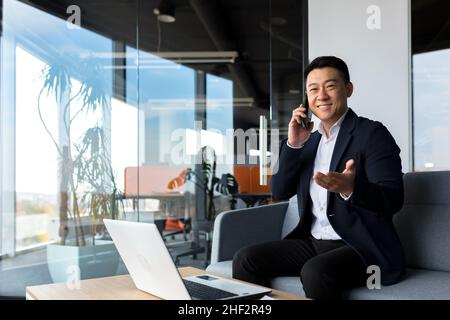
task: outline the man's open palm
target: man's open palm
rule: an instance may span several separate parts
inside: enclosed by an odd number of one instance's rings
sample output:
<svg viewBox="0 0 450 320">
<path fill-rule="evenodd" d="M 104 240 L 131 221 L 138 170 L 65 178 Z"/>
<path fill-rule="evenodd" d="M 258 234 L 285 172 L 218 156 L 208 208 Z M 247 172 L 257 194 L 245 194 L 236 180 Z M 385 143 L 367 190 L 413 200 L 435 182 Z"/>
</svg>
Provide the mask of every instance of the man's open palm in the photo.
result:
<svg viewBox="0 0 450 320">
<path fill-rule="evenodd" d="M 331 192 L 338 193 L 342 194 L 347 196 L 353 193 L 354 188 L 355 170 L 355 163 L 353 159 L 351 159 L 346 162 L 346 167 L 342 173 L 334 172 L 329 172 L 325 174 L 320 172 L 316 172 L 313 178 L 317 184 Z"/>
</svg>

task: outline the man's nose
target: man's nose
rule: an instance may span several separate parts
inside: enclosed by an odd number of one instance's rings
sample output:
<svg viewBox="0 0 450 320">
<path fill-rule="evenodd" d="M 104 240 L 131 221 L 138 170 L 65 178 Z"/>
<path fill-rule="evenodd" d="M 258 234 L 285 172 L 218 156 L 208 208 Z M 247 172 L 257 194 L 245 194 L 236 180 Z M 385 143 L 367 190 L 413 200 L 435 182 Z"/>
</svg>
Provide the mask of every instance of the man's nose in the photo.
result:
<svg viewBox="0 0 450 320">
<path fill-rule="evenodd" d="M 326 89 L 323 86 L 321 89 L 320 87 L 318 94 L 317 99 L 321 100 L 325 100 L 329 98 L 329 96 Z"/>
</svg>

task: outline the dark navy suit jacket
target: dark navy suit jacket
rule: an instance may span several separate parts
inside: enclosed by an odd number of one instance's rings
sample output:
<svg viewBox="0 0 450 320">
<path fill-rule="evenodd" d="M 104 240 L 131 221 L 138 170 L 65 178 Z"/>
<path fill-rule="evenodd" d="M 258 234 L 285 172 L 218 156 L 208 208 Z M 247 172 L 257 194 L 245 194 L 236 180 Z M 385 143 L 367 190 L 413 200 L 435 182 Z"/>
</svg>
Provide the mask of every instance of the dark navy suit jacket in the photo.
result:
<svg viewBox="0 0 450 320">
<path fill-rule="evenodd" d="M 402 208 L 404 199 L 403 176 L 401 169 L 400 150 L 387 128 L 380 123 L 358 116 L 349 108 L 338 134 L 330 165 L 330 171 L 343 172 L 347 160 L 354 159 L 356 172 L 354 190 L 350 200 L 344 201 L 338 194 L 328 192 L 328 202 L 327 215 L 330 223 L 337 234 L 352 248 L 359 254 L 367 266 L 376 264 L 381 270 L 381 283 L 385 285 L 394 284 L 402 278 L 405 270 L 405 260 L 401 244 L 392 222 L 393 215 Z M 275 199 L 288 199 L 297 194 L 300 219 L 298 225 L 286 238 L 305 238 L 310 236 L 312 216 L 311 210 L 310 183 L 313 172 L 315 158 L 321 137 L 320 133 L 316 130 L 301 149 L 294 149 L 287 146 L 285 140 L 281 143 L 278 172 L 271 177 L 271 191 Z"/>
</svg>

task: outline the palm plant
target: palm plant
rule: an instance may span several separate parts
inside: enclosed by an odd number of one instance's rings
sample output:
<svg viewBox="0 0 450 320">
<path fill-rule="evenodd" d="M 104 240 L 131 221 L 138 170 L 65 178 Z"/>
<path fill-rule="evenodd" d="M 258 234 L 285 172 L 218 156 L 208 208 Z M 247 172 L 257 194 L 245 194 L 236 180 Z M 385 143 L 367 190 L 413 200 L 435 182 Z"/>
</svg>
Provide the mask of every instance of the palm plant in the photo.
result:
<svg viewBox="0 0 450 320">
<path fill-rule="evenodd" d="M 117 214 L 115 198 L 117 190 L 108 147 L 109 142 L 103 127 L 96 124 L 92 127 L 87 129 L 79 141 L 72 141 L 72 128 L 74 121 L 84 114 L 85 116 L 97 114 L 103 115 L 110 110 L 110 95 L 108 91 L 108 85 L 100 66 L 92 63 L 82 62 L 78 64 L 68 63 L 66 59 L 58 56 L 50 60 L 53 61 L 42 70 L 41 75 L 44 84 L 39 93 L 37 108 L 42 125 L 52 141 L 58 154 L 59 170 L 58 176 L 60 193 L 59 198 L 59 214 L 60 218 L 59 233 L 61 244 L 66 244 L 69 232 L 69 221 L 72 222 L 76 245 L 86 245 L 85 233 L 82 222 L 82 216 L 87 215 L 92 218 L 90 234 L 93 240 L 97 231 L 97 224 L 105 216 L 113 216 Z M 44 94 L 48 96 L 53 95 L 58 105 L 60 114 L 63 120 L 63 133 L 64 139 L 55 139 L 55 133 L 51 132 L 44 118 L 41 103 L 41 99 Z M 74 78 L 81 82 L 80 88 L 71 96 Z"/>
<path fill-rule="evenodd" d="M 216 175 L 216 156 L 214 150 L 208 146 L 202 147 L 202 167 L 201 172 L 197 172 L 189 168 L 186 170 L 185 181 L 190 181 L 201 188 L 205 193 L 207 202 L 206 219 L 210 221 L 215 218 L 216 212 L 214 201 L 216 191 L 224 195 L 229 195 L 238 192 L 238 184 L 234 176 L 230 173 L 224 174 L 219 179 Z M 208 160 L 206 154 L 210 151 L 210 160 Z M 232 210 L 233 208 L 233 202 L 232 204 Z"/>
</svg>

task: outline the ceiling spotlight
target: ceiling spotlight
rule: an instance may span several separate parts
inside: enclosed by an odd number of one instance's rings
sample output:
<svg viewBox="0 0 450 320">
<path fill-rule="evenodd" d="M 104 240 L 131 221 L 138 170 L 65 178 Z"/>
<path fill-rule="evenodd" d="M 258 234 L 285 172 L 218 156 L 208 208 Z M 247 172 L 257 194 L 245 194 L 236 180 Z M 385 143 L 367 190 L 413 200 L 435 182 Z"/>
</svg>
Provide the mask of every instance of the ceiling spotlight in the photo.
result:
<svg viewBox="0 0 450 320">
<path fill-rule="evenodd" d="M 157 19 L 161 22 L 167 23 L 171 23 L 175 22 L 176 18 L 175 17 L 175 7 L 172 1 L 170 0 L 161 0 L 158 6 L 159 7 L 154 8 L 153 12 L 157 17 Z"/>
</svg>

